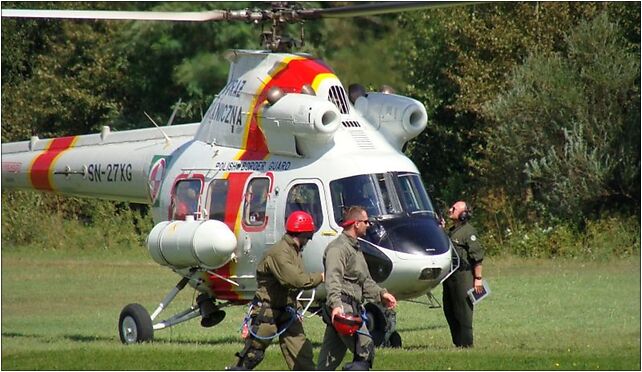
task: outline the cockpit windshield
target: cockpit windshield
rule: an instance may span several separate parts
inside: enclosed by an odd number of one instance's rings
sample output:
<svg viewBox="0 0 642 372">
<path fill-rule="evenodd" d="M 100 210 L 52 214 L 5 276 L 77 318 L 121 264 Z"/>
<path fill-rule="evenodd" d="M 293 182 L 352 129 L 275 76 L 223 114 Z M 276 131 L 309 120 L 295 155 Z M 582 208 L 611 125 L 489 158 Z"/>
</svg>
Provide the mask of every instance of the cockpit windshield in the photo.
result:
<svg viewBox="0 0 642 372">
<path fill-rule="evenodd" d="M 434 209 L 421 181 L 419 175 L 410 173 L 398 173 L 397 175 L 400 197 L 404 206 L 404 210 L 410 213 L 425 212 L 430 212 L 434 213 Z"/>
<path fill-rule="evenodd" d="M 390 215 L 424 213 L 435 215 L 434 209 L 418 174 L 406 172 L 390 172 L 386 173 L 359 175 L 331 181 L 330 186 L 335 222 L 340 223 L 345 208 L 355 205 L 360 205 L 364 207 L 370 217 L 376 217 Z"/>
</svg>

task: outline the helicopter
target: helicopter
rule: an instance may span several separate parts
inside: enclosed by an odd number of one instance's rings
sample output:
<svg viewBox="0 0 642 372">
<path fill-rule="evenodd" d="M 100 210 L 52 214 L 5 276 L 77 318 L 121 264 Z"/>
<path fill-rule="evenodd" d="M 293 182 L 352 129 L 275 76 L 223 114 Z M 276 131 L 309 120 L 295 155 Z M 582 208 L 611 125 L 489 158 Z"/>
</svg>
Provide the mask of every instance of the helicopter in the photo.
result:
<svg viewBox="0 0 642 372">
<path fill-rule="evenodd" d="M 361 84 L 351 84 L 347 90 L 327 63 L 310 55 L 291 51 L 298 42 L 284 34 L 285 25 L 312 19 L 359 16 L 451 5 L 451 3 L 400 2 L 363 4 L 325 9 L 305 9 L 293 3 L 273 3 L 270 10 L 245 9 L 186 12 L 75 11 L 3 9 L 2 17 L 187 21 L 247 21 L 269 26 L 261 35 L 263 50 L 230 50 L 224 55 L 230 63 L 227 81 L 199 122 L 121 131 L 104 126 L 99 133 L 44 139 L 34 136 L 26 141 L 2 144 L 2 188 L 23 189 L 148 204 L 155 224 L 147 238 L 147 248 L 153 261 L 175 272 L 180 278 L 151 313 L 136 302 L 123 307 L 118 322 L 120 340 L 125 344 L 152 341 L 155 332 L 200 317 L 203 327 L 212 327 L 224 320 L 226 306 L 248 304 L 256 290 L 256 265 L 266 251 L 285 233 L 285 220 L 293 211 L 305 211 L 313 217 L 316 231 L 302 254 L 307 271 L 323 271 L 323 249 L 341 233 L 343 209 L 356 204 L 366 208 L 372 224 L 360 242 L 372 278 L 399 299 L 412 299 L 429 293 L 456 269 L 452 245 L 440 225 L 440 218 L 425 188 L 416 166 L 402 151 L 405 144 L 426 129 L 428 119 L 424 104 L 412 98 L 396 94 L 389 89 L 368 92 Z M 368 326 L 377 346 L 401 344 L 395 313 L 376 303 L 367 303 Z M 192 306 L 165 319 L 158 317 L 188 284 L 200 293 Z M 301 294 L 300 300 L 309 302 L 306 308 L 318 309 L 325 299 L 325 290 L 322 284 L 317 289 Z"/>
</svg>

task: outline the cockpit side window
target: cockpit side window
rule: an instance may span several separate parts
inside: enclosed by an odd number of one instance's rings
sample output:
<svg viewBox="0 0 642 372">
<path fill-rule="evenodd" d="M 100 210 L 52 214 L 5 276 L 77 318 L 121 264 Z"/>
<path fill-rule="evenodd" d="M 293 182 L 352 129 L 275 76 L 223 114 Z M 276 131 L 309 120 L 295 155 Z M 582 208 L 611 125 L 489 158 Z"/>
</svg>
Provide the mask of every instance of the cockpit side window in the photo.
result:
<svg viewBox="0 0 642 372">
<path fill-rule="evenodd" d="M 199 200 L 199 196 L 201 192 L 201 181 L 197 179 L 191 179 L 187 180 L 183 180 L 176 183 L 175 190 L 172 202 L 172 216 L 174 220 L 185 220 L 186 215 L 194 215 L 198 212 Z"/>
<path fill-rule="evenodd" d="M 332 198 L 334 218 L 337 223 L 341 221 L 345 208 L 356 205 L 364 207 L 369 215 L 374 216 L 383 214 L 382 207 L 382 200 L 381 191 L 374 179 L 375 175 L 358 175 L 337 180 L 330 182 L 331 198 Z"/>
<path fill-rule="evenodd" d="M 224 223 L 229 180 L 224 179 L 218 179 L 211 182 L 210 187 L 210 194 L 209 215 L 209 219 L 214 219 L 220 221 Z"/>
<path fill-rule="evenodd" d="M 244 208 L 244 223 L 248 226 L 263 226 L 266 222 L 266 209 L 270 182 L 269 178 L 255 178 L 250 181 L 246 190 Z"/>
<path fill-rule="evenodd" d="M 432 204 L 418 175 L 410 173 L 400 173 L 398 176 L 398 182 L 400 189 L 400 195 L 404 205 L 404 209 L 409 212 L 424 211 L 434 211 Z"/>
<path fill-rule="evenodd" d="M 384 174 L 376 174 L 381 197 L 383 202 L 382 206 L 385 214 L 398 214 L 402 212 L 402 209 L 396 193 L 394 192 L 395 188 L 391 173 Z"/>
<path fill-rule="evenodd" d="M 313 218 L 315 226 L 315 231 L 319 230 L 323 223 L 323 215 L 319 190 L 316 184 L 308 183 L 303 184 L 299 184 L 292 187 L 289 192 L 287 198 L 284 220 L 284 223 L 290 214 L 295 211 L 304 211 L 310 214 Z"/>
</svg>

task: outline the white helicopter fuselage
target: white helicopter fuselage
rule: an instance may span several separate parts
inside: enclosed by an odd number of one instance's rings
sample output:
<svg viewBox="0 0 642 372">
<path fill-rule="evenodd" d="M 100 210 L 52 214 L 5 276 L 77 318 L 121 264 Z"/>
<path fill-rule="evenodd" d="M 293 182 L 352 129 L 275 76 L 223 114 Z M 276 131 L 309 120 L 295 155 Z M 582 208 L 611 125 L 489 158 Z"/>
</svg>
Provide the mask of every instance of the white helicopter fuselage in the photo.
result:
<svg viewBox="0 0 642 372">
<path fill-rule="evenodd" d="M 204 159 L 203 164 L 182 164 L 180 159 L 167 174 L 167 186 L 171 187 L 173 180 L 202 179 L 205 184 L 217 179 L 225 179 L 239 184 L 231 187 L 238 187 L 241 191 L 227 197 L 230 209 L 224 221 L 234 232 L 238 242 L 232 261 L 215 271 L 240 285 L 226 283 L 206 274 L 201 289 L 206 292 L 208 286 L 218 287 L 214 294 L 217 298 L 234 301 L 251 299 L 256 288 L 255 277 L 256 265 L 266 250 L 284 235 L 287 204 L 286 196 L 295 185 L 313 184 L 318 187 L 320 201 L 318 214 L 323 219 L 315 219 L 318 230 L 311 241 L 305 246 L 303 254 L 306 269 L 310 271 L 323 271 L 323 253 L 326 246 L 341 233 L 342 229 L 336 220 L 331 197 L 330 181 L 363 174 L 381 174 L 389 172 L 417 173 L 415 166 L 403 155 L 392 152 L 388 154 L 376 153 L 368 154 L 348 146 L 335 148 L 314 161 L 274 155 L 262 161 L 232 161 L 232 150 L 209 145 L 196 141 L 185 144 L 185 151 Z M 378 247 L 390 260 L 393 267 L 391 275 L 381 284 L 401 298 L 410 298 L 424 294 L 440 282 L 442 275 L 426 280 L 418 280 L 422 270 L 429 268 L 443 268 L 443 274 L 447 273 L 451 263 L 450 250 L 438 255 L 415 255 Z M 243 215 L 245 191 L 252 180 L 269 178 L 271 184 L 266 205 L 266 222 L 257 227 L 247 225 Z M 164 199 L 153 211 L 155 219 L 159 221 L 171 219 L 171 208 L 169 199 Z M 199 206 L 209 206 L 212 202 L 212 196 L 205 191 L 201 196 Z M 219 170 L 231 168 L 260 168 L 265 170 L 227 172 Z M 322 286 L 316 297 L 323 298 L 324 292 Z M 195 213 L 207 215 L 207 210 L 202 208 Z M 185 267 L 181 273 L 186 274 L 189 268 Z M 214 162 L 219 168 L 210 168 Z M 280 167 L 284 170 L 266 170 Z"/>
<path fill-rule="evenodd" d="M 425 128 L 427 120 L 424 106 L 415 100 L 397 95 L 371 92 L 350 100 L 339 80 L 325 64 L 306 55 L 233 50 L 228 57 L 232 62 L 227 85 L 216 98 L 200 123 L 111 133 L 107 127 L 99 134 L 2 144 L 2 187 L 32 189 L 151 204 L 155 226 L 148 239 L 148 247 L 153 260 L 190 279 L 189 284 L 218 300 L 241 304 L 251 300 L 256 289 L 255 267 L 263 255 L 285 232 L 285 218 L 294 210 L 304 210 L 313 215 L 317 230 L 303 252 L 306 270 L 323 271 L 323 249 L 342 232 L 340 221 L 343 208 L 364 202 L 373 223 L 368 235 L 361 241 L 373 278 L 401 299 L 421 296 L 440 283 L 452 270 L 450 242 L 439 226 L 432 204 L 422 186 L 417 168 L 401 151 L 402 146 Z M 315 298 L 322 301 L 326 293 L 321 285 Z"/>
</svg>

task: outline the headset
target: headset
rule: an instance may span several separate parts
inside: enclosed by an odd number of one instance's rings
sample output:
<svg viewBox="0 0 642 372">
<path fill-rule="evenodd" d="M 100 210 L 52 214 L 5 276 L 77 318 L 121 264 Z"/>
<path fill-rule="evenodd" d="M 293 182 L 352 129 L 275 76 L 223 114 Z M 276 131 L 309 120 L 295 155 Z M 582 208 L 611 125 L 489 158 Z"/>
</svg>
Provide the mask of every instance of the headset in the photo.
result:
<svg viewBox="0 0 642 372">
<path fill-rule="evenodd" d="M 469 220 L 472 216 L 472 210 L 468 204 L 469 203 L 465 203 L 465 209 L 460 213 L 458 218 L 461 222 L 465 222 Z"/>
</svg>

